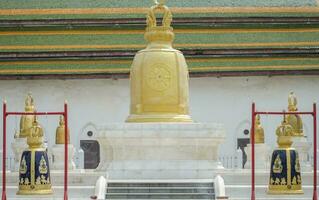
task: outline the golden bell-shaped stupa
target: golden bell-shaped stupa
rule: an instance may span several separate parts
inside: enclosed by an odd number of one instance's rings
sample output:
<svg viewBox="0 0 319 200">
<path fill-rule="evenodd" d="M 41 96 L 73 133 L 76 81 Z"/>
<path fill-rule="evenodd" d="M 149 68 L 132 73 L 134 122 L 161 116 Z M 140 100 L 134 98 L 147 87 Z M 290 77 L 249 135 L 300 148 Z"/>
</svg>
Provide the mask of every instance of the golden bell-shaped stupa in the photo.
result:
<svg viewBox="0 0 319 200">
<path fill-rule="evenodd" d="M 286 115 L 283 121 L 276 131 L 277 137 L 278 148 L 273 151 L 272 156 L 271 163 L 270 176 L 268 190 L 268 194 L 301 194 L 303 193 L 302 189 L 301 172 L 298 153 L 294 148 L 291 148 L 292 142 L 293 131 L 293 127 L 287 121 L 288 117 Z"/>
<path fill-rule="evenodd" d="M 51 183 L 50 175 L 49 162 L 46 150 L 43 146 L 43 130 L 37 121 L 35 116 L 32 126 L 29 131 L 29 135 L 27 137 L 27 143 L 29 147 L 23 151 L 20 162 L 19 173 L 19 191 L 16 193 L 19 195 L 35 195 L 52 194 Z"/>
<path fill-rule="evenodd" d="M 23 138 L 27 137 L 29 135 L 29 131 L 32 126 L 32 125 L 34 121 L 35 117 L 34 115 L 22 115 L 20 121 L 20 131 L 18 135 L 18 137 Z M 27 112 L 32 113 L 36 111 L 35 109 L 34 102 L 32 95 L 29 93 L 26 98 L 25 101 L 25 112 Z"/>
<path fill-rule="evenodd" d="M 261 124 L 260 117 L 260 115 L 256 115 L 255 122 L 255 143 L 264 143 L 264 130 Z"/>
<path fill-rule="evenodd" d="M 291 115 L 287 115 L 287 119 L 288 123 L 292 126 L 293 130 L 293 136 L 302 137 L 304 136 L 303 129 L 303 123 L 301 118 L 299 114 L 289 114 Z M 294 112 L 298 111 L 297 104 L 297 98 L 293 91 L 289 94 L 288 101 L 288 111 L 290 112 Z"/>
<path fill-rule="evenodd" d="M 171 28 L 172 16 L 171 12 L 162 0 L 159 4 L 156 0 L 156 5 L 152 6 L 147 15 L 147 27 L 144 37 L 148 43 L 146 49 L 139 51 L 136 55 L 132 64 L 130 74 L 131 96 L 130 114 L 126 121 L 129 122 L 192 122 L 189 112 L 189 77 L 188 68 L 184 57 L 182 53 L 171 46 L 174 39 L 174 34 L 172 26 Z M 163 13 L 162 24 L 158 26 L 156 13 Z"/>
<path fill-rule="evenodd" d="M 65 144 L 65 122 L 63 117 L 61 114 L 60 118 L 59 125 L 56 130 L 56 144 Z M 69 129 L 68 131 L 68 136 L 67 141 L 68 139 L 67 143 L 70 144 L 70 140 Z"/>
</svg>

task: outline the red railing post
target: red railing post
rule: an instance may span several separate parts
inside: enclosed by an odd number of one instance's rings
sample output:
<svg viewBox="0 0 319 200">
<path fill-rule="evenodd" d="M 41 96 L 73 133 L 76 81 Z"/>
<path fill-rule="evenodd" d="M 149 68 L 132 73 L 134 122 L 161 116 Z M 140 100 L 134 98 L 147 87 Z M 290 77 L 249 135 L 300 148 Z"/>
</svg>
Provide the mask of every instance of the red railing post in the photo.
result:
<svg viewBox="0 0 319 200">
<path fill-rule="evenodd" d="M 314 131 L 313 142 L 314 140 L 313 145 L 314 163 L 314 167 L 313 184 L 313 188 L 314 186 L 313 193 L 313 200 L 317 200 L 318 199 L 317 188 L 317 114 L 316 103 L 314 103 L 313 106 L 313 125 Z"/>
<path fill-rule="evenodd" d="M 251 133 L 251 167 L 251 200 L 255 200 L 255 132 L 255 103 L 252 103 L 252 112 Z"/>
<path fill-rule="evenodd" d="M 2 165 L 3 163 L 2 170 L 2 200 L 6 200 L 7 199 L 6 196 L 6 119 L 7 115 L 6 110 L 6 101 L 4 101 L 3 104 L 3 152 Z"/>
<path fill-rule="evenodd" d="M 64 107 L 64 112 L 65 130 L 65 146 L 64 144 L 65 150 L 65 155 L 64 172 L 64 200 L 68 200 L 68 107 L 67 102 L 65 102 Z"/>
</svg>

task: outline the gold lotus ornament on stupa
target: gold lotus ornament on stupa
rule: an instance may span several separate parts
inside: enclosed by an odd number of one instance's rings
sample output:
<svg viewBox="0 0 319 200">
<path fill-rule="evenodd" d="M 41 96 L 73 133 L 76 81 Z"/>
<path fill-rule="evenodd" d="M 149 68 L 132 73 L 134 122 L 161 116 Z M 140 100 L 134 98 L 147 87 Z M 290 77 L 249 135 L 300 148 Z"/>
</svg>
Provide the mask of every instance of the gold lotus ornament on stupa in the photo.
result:
<svg viewBox="0 0 319 200">
<path fill-rule="evenodd" d="M 147 15 L 147 28 L 144 36 L 148 44 L 146 49 L 140 51 L 136 54 L 131 67 L 130 75 L 131 95 L 130 114 L 126 121 L 129 122 L 192 122 L 189 112 L 189 77 L 188 68 L 184 57 L 182 53 L 171 46 L 174 39 L 174 34 L 172 26 L 171 28 L 172 14 L 168 7 L 164 5 L 164 1 L 159 2 L 155 1 L 155 5 L 151 7 Z M 163 17 L 161 25 L 158 25 L 156 13 L 162 13 Z"/>
</svg>

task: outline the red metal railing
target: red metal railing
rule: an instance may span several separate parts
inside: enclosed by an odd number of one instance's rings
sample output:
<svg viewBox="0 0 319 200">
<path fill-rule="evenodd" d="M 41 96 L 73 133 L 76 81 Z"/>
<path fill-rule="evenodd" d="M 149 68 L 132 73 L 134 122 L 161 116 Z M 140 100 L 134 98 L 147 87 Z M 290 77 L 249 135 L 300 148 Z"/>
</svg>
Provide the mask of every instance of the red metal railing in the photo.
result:
<svg viewBox="0 0 319 200">
<path fill-rule="evenodd" d="M 251 200 L 255 200 L 255 148 L 255 139 L 254 135 L 255 125 L 255 119 L 256 115 L 282 115 L 293 114 L 308 115 L 312 115 L 313 117 L 313 129 L 314 127 L 313 134 L 313 152 L 314 156 L 313 163 L 314 161 L 313 167 L 314 165 L 313 180 L 313 200 L 318 200 L 317 187 L 317 114 L 316 103 L 313 104 L 313 111 L 311 112 L 257 112 L 255 107 L 255 103 L 252 103 L 252 115 L 251 136 L 251 146 L 252 144 L 251 153 L 251 167 L 252 165 L 251 172 Z"/>
<path fill-rule="evenodd" d="M 64 169 L 64 200 L 68 200 L 68 141 L 68 106 L 66 101 L 64 104 L 64 111 L 62 112 L 36 112 L 32 113 L 22 112 L 7 112 L 7 105 L 5 100 L 3 103 L 3 156 L 2 161 L 3 166 L 2 168 L 3 172 L 2 179 L 2 200 L 6 200 L 7 199 L 6 190 L 6 120 L 8 116 L 13 115 L 62 115 L 64 116 L 65 126 L 65 140 L 64 151 L 65 149 L 64 156 L 64 164 L 65 162 Z"/>
</svg>

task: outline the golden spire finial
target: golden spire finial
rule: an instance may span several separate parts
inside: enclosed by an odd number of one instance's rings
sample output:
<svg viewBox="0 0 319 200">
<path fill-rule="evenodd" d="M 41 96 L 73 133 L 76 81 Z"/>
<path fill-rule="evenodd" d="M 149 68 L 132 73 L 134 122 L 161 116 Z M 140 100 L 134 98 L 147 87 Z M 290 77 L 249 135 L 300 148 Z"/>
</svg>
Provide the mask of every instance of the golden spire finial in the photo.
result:
<svg viewBox="0 0 319 200">
<path fill-rule="evenodd" d="M 31 93 L 28 93 L 28 94 L 25 100 L 25 110 L 28 111 L 34 111 L 34 101 Z"/>
<path fill-rule="evenodd" d="M 302 137 L 304 136 L 303 129 L 303 125 L 301 117 L 299 114 L 290 114 L 288 115 L 287 116 L 287 120 L 286 120 L 293 128 L 293 136 L 298 136 Z M 290 92 L 289 96 L 288 97 L 288 108 L 289 112 L 294 112 L 298 111 L 297 104 L 297 98 L 294 92 Z"/>
<path fill-rule="evenodd" d="M 297 111 L 297 98 L 295 94 L 293 93 L 295 92 L 290 92 L 289 96 L 288 97 L 288 110 L 291 111 Z"/>
<path fill-rule="evenodd" d="M 22 115 L 20 121 L 20 127 L 19 136 L 20 138 L 24 138 L 28 136 L 29 135 L 29 131 L 33 124 L 35 116 L 31 115 Z M 31 113 L 35 112 L 34 100 L 31 93 L 28 93 L 25 100 L 25 111 Z"/>
</svg>

